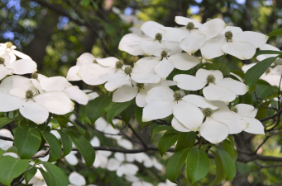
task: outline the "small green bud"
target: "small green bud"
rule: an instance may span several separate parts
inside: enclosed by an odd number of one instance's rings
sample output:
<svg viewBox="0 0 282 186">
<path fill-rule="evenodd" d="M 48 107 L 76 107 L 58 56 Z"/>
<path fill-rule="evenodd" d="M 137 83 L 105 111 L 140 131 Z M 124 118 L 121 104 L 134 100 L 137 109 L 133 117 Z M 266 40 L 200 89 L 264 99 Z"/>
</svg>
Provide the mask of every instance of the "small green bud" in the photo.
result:
<svg viewBox="0 0 282 186">
<path fill-rule="evenodd" d="M 130 67 L 126 67 L 125 69 L 125 73 L 129 75 L 130 73 L 131 75 L 132 69 L 131 67 Z"/>
<path fill-rule="evenodd" d="M 205 117 L 210 117 L 212 114 L 212 109 L 210 108 L 206 108 L 202 111 Z"/>
<path fill-rule="evenodd" d="M 231 41 L 233 36 L 233 33 L 231 31 L 227 31 L 226 33 L 225 31 L 225 37 L 227 41 Z"/>
<path fill-rule="evenodd" d="M 182 95 L 180 91 L 175 91 L 173 97 L 174 95 L 174 99 L 177 101 L 181 100 L 182 99 Z"/>
<path fill-rule="evenodd" d="M 117 66 L 115 67 L 119 69 L 122 68 L 123 64 L 121 61 L 117 61 L 115 66 Z"/>
<path fill-rule="evenodd" d="M 194 29 L 195 27 L 194 23 L 192 22 L 188 22 L 187 26 L 186 27 L 187 31 L 188 29 L 189 31 Z"/>
<path fill-rule="evenodd" d="M 161 53 L 161 57 L 164 58 L 165 58 L 169 55 L 168 54 L 166 51 L 162 51 Z"/>
<path fill-rule="evenodd" d="M 234 106 L 232 106 L 230 110 L 236 113 L 238 113 L 238 109 Z"/>
<path fill-rule="evenodd" d="M 27 90 L 29 91 L 26 91 L 26 96 L 25 94 L 26 98 L 26 99 L 30 99 L 33 98 L 34 95 L 32 91 L 31 90 Z"/>
<path fill-rule="evenodd" d="M 0 57 L 0 64 L 4 64 L 5 60 L 4 58 Z"/>
<path fill-rule="evenodd" d="M 142 83 L 137 83 L 136 85 L 139 90 L 142 89 L 144 89 L 144 84 Z"/>
<path fill-rule="evenodd" d="M 156 40 L 160 42 L 161 42 L 162 38 L 162 34 L 161 33 L 157 33 L 155 36 L 155 40 Z"/>
<path fill-rule="evenodd" d="M 14 45 L 10 42 L 6 42 L 6 47 L 8 48 L 10 48 Z"/>
<path fill-rule="evenodd" d="M 37 79 L 38 78 L 38 74 L 35 72 L 31 74 L 31 78 L 33 79 Z"/>
<path fill-rule="evenodd" d="M 206 80 L 207 80 L 208 83 L 214 83 L 216 79 L 214 75 L 208 75 Z"/>
</svg>

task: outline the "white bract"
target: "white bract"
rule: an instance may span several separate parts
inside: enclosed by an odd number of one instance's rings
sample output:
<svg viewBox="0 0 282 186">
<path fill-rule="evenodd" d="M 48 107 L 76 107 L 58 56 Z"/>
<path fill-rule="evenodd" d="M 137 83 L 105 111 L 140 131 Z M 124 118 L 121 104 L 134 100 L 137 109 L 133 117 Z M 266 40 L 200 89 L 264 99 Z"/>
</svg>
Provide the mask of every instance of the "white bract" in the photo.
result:
<svg viewBox="0 0 282 186">
<path fill-rule="evenodd" d="M 96 155 L 95 160 L 93 166 L 97 168 L 97 167 L 106 168 L 108 163 L 108 158 L 112 153 L 109 151 L 96 151 Z M 100 142 L 98 138 L 96 137 L 94 137 L 90 142 L 92 146 L 98 147 L 100 146 Z"/>
<path fill-rule="evenodd" d="M 258 48 L 264 45 L 268 39 L 268 36 L 265 35 L 260 33 L 248 31 L 243 32 L 241 28 L 232 26 L 228 26 L 216 37 L 206 41 L 204 45 L 201 48 L 201 52 L 204 58 L 207 59 L 212 59 L 223 55 L 226 53 L 236 57 L 242 60 L 244 60 L 251 59 L 254 55 L 256 51 L 256 48 Z"/>
<path fill-rule="evenodd" d="M 174 80 L 179 88 L 186 90 L 196 91 L 197 90 L 203 89 L 203 93 L 205 98 L 212 101 L 218 100 L 228 102 L 235 100 L 236 96 L 239 95 L 243 95 L 248 91 L 248 87 L 243 83 L 239 81 L 234 80 L 231 78 L 224 78 L 222 72 L 218 70 L 211 70 L 199 69 L 196 74 L 196 76 L 187 75 L 181 74 L 174 76 Z"/>
<path fill-rule="evenodd" d="M 255 58 L 259 61 L 262 61 L 266 59 L 272 57 L 276 57 L 280 55 L 278 54 L 263 54 L 259 55 Z M 258 48 L 261 50 L 274 51 L 282 52 L 278 49 L 278 48 L 268 44 L 266 44 Z M 278 57 L 274 62 L 274 64 L 278 65 L 282 65 L 282 59 Z"/>
<path fill-rule="evenodd" d="M 16 46 L 11 43 L 11 42 L 8 42 L 4 43 L 0 43 L 0 57 L 3 54 L 8 54 L 10 57 L 10 61 L 11 63 L 15 61 L 16 61 L 16 56 L 23 59 L 27 59 L 31 60 L 31 58 L 27 55 L 23 53 L 16 50 L 15 51 L 16 47 Z"/>
</svg>

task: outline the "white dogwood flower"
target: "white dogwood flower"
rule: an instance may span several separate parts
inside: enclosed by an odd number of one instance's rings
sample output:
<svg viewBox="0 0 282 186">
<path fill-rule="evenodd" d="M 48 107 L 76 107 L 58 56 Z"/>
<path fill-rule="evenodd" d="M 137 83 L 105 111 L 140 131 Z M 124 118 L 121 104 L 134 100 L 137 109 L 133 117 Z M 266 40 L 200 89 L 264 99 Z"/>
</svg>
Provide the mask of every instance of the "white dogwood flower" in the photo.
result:
<svg viewBox="0 0 282 186">
<path fill-rule="evenodd" d="M 182 74 L 174 76 L 173 80 L 176 82 L 178 87 L 185 90 L 195 91 L 204 88 L 203 91 L 204 97 L 208 100 L 214 101 L 217 100 L 228 102 L 235 100 L 237 94 L 238 95 L 243 95 L 248 91 L 248 87 L 243 83 L 239 81 L 234 80 L 231 78 L 224 78 L 222 72 L 218 70 L 211 70 L 199 69 L 196 74 L 196 76 L 194 76 Z"/>
<path fill-rule="evenodd" d="M 205 59 L 212 59 L 221 56 L 225 53 L 229 54 L 243 60 L 249 59 L 253 57 L 256 51 L 256 48 L 260 47 L 264 45 L 268 39 L 268 36 L 265 35 L 260 33 L 248 31 L 243 32 L 241 28 L 232 26 L 228 26 L 216 37 L 206 41 L 204 45 L 201 47 L 201 51 L 202 55 Z"/>
<path fill-rule="evenodd" d="M 112 153 L 109 151 L 102 151 L 98 150 L 100 151 L 96 151 L 96 155 L 95 160 L 93 164 L 93 166 L 97 168 L 97 167 L 106 168 L 108 163 L 108 158 Z M 100 142 L 98 138 L 96 137 L 94 137 L 90 142 L 92 146 L 97 147 L 101 146 L 100 145 Z"/>
<path fill-rule="evenodd" d="M 4 43 L 0 43 L 0 55 L 5 54 L 5 53 L 9 55 L 11 59 L 10 60 L 11 63 L 15 61 L 16 61 L 16 56 L 23 59 L 27 59 L 31 60 L 31 58 L 27 55 L 23 53 L 16 50 L 15 51 L 16 47 L 17 46 L 13 45 L 11 42 L 8 42 Z"/>
<path fill-rule="evenodd" d="M 272 57 L 276 57 L 280 54 L 262 54 L 260 55 L 259 55 L 255 58 L 259 61 L 263 61 L 265 59 Z M 281 51 L 278 48 L 268 44 L 266 44 L 258 48 L 261 50 L 279 51 Z M 274 64 L 278 65 L 282 65 L 282 59 L 278 57 L 274 62 Z"/>
<path fill-rule="evenodd" d="M 167 117 L 173 113 L 174 117 L 175 117 L 181 122 L 188 126 L 190 130 L 197 131 L 201 124 L 204 118 L 204 114 L 202 112 L 199 108 L 208 108 L 217 109 L 217 107 L 207 102 L 203 97 L 196 95 L 187 95 L 182 98 L 182 95 L 180 91 L 176 91 L 174 92 L 169 88 L 165 86 L 159 86 L 161 87 L 156 87 L 152 89 L 148 92 L 148 96 L 146 98 L 147 105 L 144 107 L 143 112 L 142 120 L 146 122 L 157 119 L 161 119 Z"/>
<path fill-rule="evenodd" d="M 156 186 L 177 186 L 175 183 L 171 182 L 167 179 L 165 183 L 160 183 Z"/>
<path fill-rule="evenodd" d="M 152 186 L 154 185 L 141 179 L 133 175 L 126 175 L 125 178 L 127 181 L 132 182 L 132 185 L 130 186 Z"/>
<path fill-rule="evenodd" d="M 239 115 L 240 115 L 243 120 L 248 123 L 248 125 L 246 129 L 244 129 L 244 131 L 249 133 L 256 134 L 265 134 L 264 130 L 264 126 L 263 125 L 260 121 L 255 118 L 258 110 L 253 107 L 253 106 L 245 104 L 236 104 L 231 110 L 235 112 Z"/>
<path fill-rule="evenodd" d="M 68 186 L 97 186 L 93 184 L 86 185 L 86 181 L 84 177 L 80 174 L 76 172 L 72 172 L 69 176 L 68 178 L 70 183 Z"/>
</svg>

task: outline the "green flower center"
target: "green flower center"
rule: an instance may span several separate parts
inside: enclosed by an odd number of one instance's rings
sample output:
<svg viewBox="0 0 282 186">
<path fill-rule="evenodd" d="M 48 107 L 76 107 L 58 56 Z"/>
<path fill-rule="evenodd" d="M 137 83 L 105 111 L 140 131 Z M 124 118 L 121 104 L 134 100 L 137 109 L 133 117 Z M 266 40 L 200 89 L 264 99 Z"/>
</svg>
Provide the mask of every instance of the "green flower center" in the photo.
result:
<svg viewBox="0 0 282 186">
<path fill-rule="evenodd" d="M 176 101 L 178 101 L 182 99 L 182 95 L 180 91 L 175 91 L 173 96 Z"/>
<path fill-rule="evenodd" d="M 214 83 L 216 79 L 214 75 L 208 75 L 206 80 L 207 80 L 208 83 Z"/>
<path fill-rule="evenodd" d="M 166 51 L 162 51 L 161 53 L 161 57 L 164 58 L 165 58 L 169 55 L 168 54 Z"/>
<path fill-rule="evenodd" d="M 31 90 L 27 90 L 29 91 L 26 91 L 26 96 L 25 94 L 26 98 L 26 99 L 30 99 L 33 98 L 34 95 L 32 91 Z"/>
<path fill-rule="evenodd" d="M 155 35 L 155 40 L 159 41 L 160 43 L 162 39 L 162 34 L 158 33 Z"/>
<path fill-rule="evenodd" d="M 232 32 L 231 31 L 227 31 L 226 33 L 225 31 L 225 37 L 227 41 L 231 41 L 233 36 Z"/>
<path fill-rule="evenodd" d="M 137 83 L 136 85 L 139 90 L 142 89 L 144 89 L 144 84 L 142 83 Z"/>
<path fill-rule="evenodd" d="M 205 117 L 210 117 L 212 114 L 212 109 L 210 108 L 206 108 L 202 111 Z"/>
<path fill-rule="evenodd" d="M 98 63 L 96 59 L 92 61 L 94 62 L 92 63 Z"/>
<path fill-rule="evenodd" d="M 230 110 L 236 113 L 238 113 L 238 109 L 234 106 L 233 107 L 232 106 Z"/>
<path fill-rule="evenodd" d="M 192 22 L 188 22 L 187 26 L 186 27 L 187 31 L 188 29 L 189 31 L 194 29 L 195 27 L 194 23 Z"/>
<path fill-rule="evenodd" d="M 117 69 L 118 67 L 118 69 L 122 68 L 123 64 L 121 61 L 117 61 L 115 65 Z"/>
<path fill-rule="evenodd" d="M 38 74 L 35 72 L 31 74 L 31 78 L 33 79 L 37 79 L 38 78 Z"/>
<path fill-rule="evenodd" d="M 4 64 L 5 60 L 4 58 L 0 57 L 0 65 L 3 64 Z"/>
<path fill-rule="evenodd" d="M 130 67 L 126 67 L 125 69 L 125 73 L 129 75 L 130 73 L 131 75 L 132 69 L 131 67 Z"/>
<path fill-rule="evenodd" d="M 6 47 L 8 48 L 10 48 L 14 45 L 10 42 L 6 42 Z"/>
</svg>

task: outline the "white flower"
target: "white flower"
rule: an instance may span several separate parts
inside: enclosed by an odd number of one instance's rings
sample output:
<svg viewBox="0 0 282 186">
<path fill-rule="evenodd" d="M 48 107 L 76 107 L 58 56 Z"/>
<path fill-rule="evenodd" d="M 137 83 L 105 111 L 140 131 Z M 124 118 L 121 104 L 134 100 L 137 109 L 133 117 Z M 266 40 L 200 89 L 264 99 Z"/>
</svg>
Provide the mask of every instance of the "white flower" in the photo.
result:
<svg viewBox="0 0 282 186">
<path fill-rule="evenodd" d="M 256 48 L 260 47 L 265 44 L 268 39 L 268 36 L 259 33 L 248 31 L 243 32 L 241 28 L 238 27 L 228 26 L 216 37 L 206 41 L 204 45 L 201 48 L 201 52 L 203 57 L 207 59 L 210 59 L 215 58 L 221 56 L 225 53 L 229 54 L 243 60 L 249 59 L 253 57 L 256 51 Z"/>
<path fill-rule="evenodd" d="M 173 113 L 174 117 L 175 117 L 181 122 L 188 126 L 190 130 L 197 131 L 201 124 L 204 118 L 202 111 L 197 107 L 204 108 L 211 108 L 214 110 L 218 108 L 207 102 L 203 97 L 196 95 L 187 95 L 182 98 L 182 94 L 178 91 L 174 92 L 169 88 L 165 86 L 159 86 L 161 87 L 156 87 L 150 90 L 146 99 L 148 105 L 144 107 L 143 112 L 142 121 L 149 121 L 157 119 L 161 119 L 167 117 Z"/>
<path fill-rule="evenodd" d="M 5 150 L 6 150 L 13 146 L 13 142 L 12 141 L 2 140 L 0 138 L 0 149 Z M 5 129 L 0 129 L 0 136 L 2 136 L 10 138 L 14 139 L 13 138 L 13 136 L 9 130 Z"/>
<path fill-rule="evenodd" d="M 75 154 L 77 154 L 77 152 L 75 151 L 71 151 L 69 154 L 64 157 L 67 162 L 71 165 L 73 165 L 73 166 L 78 164 L 78 159 Z"/>
<path fill-rule="evenodd" d="M 38 168 L 36 172 L 36 173 L 32 179 L 31 177 L 31 179 L 28 183 L 28 184 L 32 184 L 34 186 L 47 186 L 47 184 L 44 179 L 44 178 Z M 24 184 L 27 182 L 23 181 Z"/>
<path fill-rule="evenodd" d="M 167 178 L 166 183 L 160 183 L 156 186 L 178 186 L 176 184 L 171 182 L 170 182 Z"/>
<path fill-rule="evenodd" d="M 135 164 L 130 163 L 126 163 L 126 156 L 122 153 L 115 153 L 114 157 L 116 158 L 111 158 L 108 163 L 107 168 L 108 170 L 112 171 L 116 171 L 116 173 L 120 178 L 123 175 L 135 175 L 139 169 Z"/>
<path fill-rule="evenodd" d="M 145 181 L 133 175 L 126 175 L 125 178 L 127 181 L 132 182 L 132 185 L 130 186 L 152 186 L 154 185 L 148 182 L 145 182 Z"/>
<path fill-rule="evenodd" d="M 91 85 L 99 85 L 105 83 L 105 81 L 99 78 L 102 75 L 109 73 L 114 73 L 116 70 L 116 64 L 119 60 L 118 59 L 114 57 L 110 57 L 102 59 L 95 58 L 92 54 L 88 53 L 83 53 L 77 60 L 77 64 L 69 69 L 67 76 L 68 81 L 76 81 L 83 80 L 86 84 Z"/>
<path fill-rule="evenodd" d="M 259 55 L 255 58 L 259 61 L 263 61 L 265 59 L 272 57 L 276 57 L 280 54 L 261 54 L 263 55 Z M 258 48 L 261 50 L 267 50 L 276 51 L 280 51 L 279 49 L 271 45 L 267 44 L 264 45 Z M 282 65 L 282 59 L 278 57 L 274 62 L 274 64 L 278 65 Z"/>
<path fill-rule="evenodd" d="M 74 105 L 65 93 L 57 91 L 47 92 L 40 93 L 33 81 L 27 78 L 19 76 L 11 76 L 3 80 L 4 81 L 0 84 L 5 86 L 1 86 L 2 91 L 7 93 L 0 93 L 0 112 L 6 112 L 15 110 L 19 109 L 20 113 L 26 118 L 38 124 L 41 124 L 46 121 L 49 115 L 49 112 L 54 113 L 59 115 L 63 115 L 70 112 L 74 109 Z"/>
<path fill-rule="evenodd" d="M 265 134 L 264 129 L 264 127 L 260 121 L 255 118 L 257 113 L 257 108 L 256 110 L 253 106 L 245 104 L 238 104 L 231 110 L 233 111 L 240 115 L 243 120 L 248 123 L 248 125 L 246 129 L 244 129 L 244 131 L 249 133 L 256 134 Z"/>
<path fill-rule="evenodd" d="M 86 181 L 84 177 L 78 173 L 76 172 L 72 172 L 69 176 L 69 182 L 70 182 L 69 186 L 82 186 L 86 185 Z"/>
<path fill-rule="evenodd" d="M 178 87 L 185 90 L 189 90 L 194 91 L 199 90 L 203 88 L 203 93 L 205 98 L 212 101 L 219 100 L 227 102 L 230 102 L 236 99 L 236 95 L 243 95 L 248 91 L 248 87 L 243 83 L 239 81 L 234 80 L 231 78 L 224 78 L 222 72 L 218 70 L 211 70 L 199 69 L 197 72 L 195 77 L 190 75 L 186 75 L 182 74 L 174 76 L 173 80 L 176 82 Z M 205 87 L 207 83 L 208 85 L 209 86 Z"/>
<path fill-rule="evenodd" d="M 111 154 L 111 152 L 110 151 L 106 151 L 98 150 L 100 151 L 96 151 L 96 155 L 95 160 L 93 166 L 97 168 L 97 167 L 106 168 L 108 163 L 108 158 Z M 94 137 L 90 142 L 92 146 L 98 147 L 100 146 L 100 142 L 98 138 L 96 137 Z"/>
<path fill-rule="evenodd" d="M 11 59 L 10 62 L 12 62 L 16 61 L 16 56 L 23 59 L 27 59 L 31 60 L 31 59 L 28 55 L 24 54 L 23 53 L 16 50 L 15 51 L 16 47 L 16 46 L 11 43 L 11 42 L 8 42 L 4 43 L 0 43 L 0 55 L 5 53 L 9 55 Z"/>
<path fill-rule="evenodd" d="M 148 154 L 142 153 L 136 153 L 135 155 L 134 153 L 134 158 L 137 162 L 142 163 L 143 163 L 144 166 L 148 168 L 154 167 L 158 170 L 161 171 L 163 169 L 163 165 L 159 163 L 155 157 L 152 157 L 152 158 L 147 155 Z"/>
<path fill-rule="evenodd" d="M 120 131 L 112 127 L 112 125 L 105 120 L 105 119 L 101 117 L 96 120 L 94 125 L 96 130 L 106 133 L 104 136 L 117 140 L 121 140 L 123 138 L 119 135 L 116 135 L 120 133 Z M 113 124 L 116 125 L 118 124 L 120 120 L 117 119 L 113 119 Z"/>
</svg>

